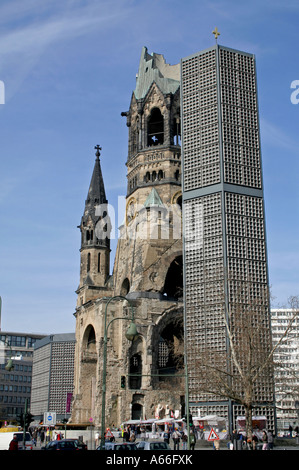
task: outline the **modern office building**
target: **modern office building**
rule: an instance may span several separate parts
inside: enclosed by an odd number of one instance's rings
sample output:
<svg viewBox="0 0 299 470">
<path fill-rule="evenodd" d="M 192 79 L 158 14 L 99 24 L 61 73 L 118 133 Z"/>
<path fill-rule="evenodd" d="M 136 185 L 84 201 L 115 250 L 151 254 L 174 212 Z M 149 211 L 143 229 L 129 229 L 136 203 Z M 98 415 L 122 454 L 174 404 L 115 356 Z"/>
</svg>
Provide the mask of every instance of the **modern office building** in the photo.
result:
<svg viewBox="0 0 299 470">
<path fill-rule="evenodd" d="M 45 337 L 39 341 L 34 345 L 33 360 L 32 383 L 31 406 L 31 412 L 34 416 L 36 421 L 42 421 L 45 413 L 56 413 L 57 420 L 61 420 L 70 417 L 74 378 L 74 365 L 75 335 L 70 332 L 65 334 L 56 334 Z"/>
<path fill-rule="evenodd" d="M 26 333 L 7 332 L 1 331 L 0 334 L 0 420 L 1 424 L 6 423 L 16 423 L 18 416 L 24 412 L 25 406 L 26 399 L 30 411 L 30 403 L 32 384 L 32 374 L 33 354 L 34 344 L 44 336 L 41 335 Z M 8 371 L 5 367 L 11 358 L 13 367 Z"/>
<path fill-rule="evenodd" d="M 185 301 L 185 348 L 188 364 L 191 409 L 200 409 L 203 414 L 217 414 L 228 417 L 231 426 L 238 415 L 244 415 L 244 409 L 231 400 L 202 393 L 195 365 L 200 355 L 208 350 L 226 355 L 229 348 L 225 319 L 233 325 L 239 313 L 249 314 L 249 306 L 259 310 L 259 322 L 264 325 L 263 340 L 269 349 L 271 345 L 270 312 L 268 297 L 268 281 L 263 188 L 255 56 L 251 54 L 217 45 L 181 60 L 182 170 L 182 181 L 184 216 L 184 279 Z M 268 370 L 256 386 L 254 395 L 255 407 L 254 412 L 259 415 L 266 415 L 269 428 L 274 429 L 273 380 Z"/>
</svg>

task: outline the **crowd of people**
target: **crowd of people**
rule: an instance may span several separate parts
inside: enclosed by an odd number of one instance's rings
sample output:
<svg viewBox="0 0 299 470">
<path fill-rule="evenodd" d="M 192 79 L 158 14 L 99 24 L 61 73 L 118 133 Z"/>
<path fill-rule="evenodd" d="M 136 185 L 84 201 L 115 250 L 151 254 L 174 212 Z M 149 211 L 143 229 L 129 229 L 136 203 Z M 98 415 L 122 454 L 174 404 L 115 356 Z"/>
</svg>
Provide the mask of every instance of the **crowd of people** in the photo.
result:
<svg viewBox="0 0 299 470">
<path fill-rule="evenodd" d="M 234 430 L 231 437 L 230 436 L 230 441 L 229 446 L 230 450 L 257 450 L 259 444 L 262 446 L 262 450 L 272 450 L 274 443 L 274 436 L 271 430 L 267 432 L 265 429 L 262 433 L 261 439 L 255 434 L 252 435 L 252 439 L 247 438 L 246 436 L 236 430 Z"/>
<path fill-rule="evenodd" d="M 38 439 L 39 440 L 40 444 L 47 443 L 55 439 L 56 440 L 60 440 L 64 438 L 64 436 L 60 430 L 55 430 L 49 427 L 47 428 L 40 427 L 42 428 L 34 428 L 33 430 L 29 430 L 33 444 L 35 447 L 37 444 Z M 14 435 L 9 445 L 9 450 L 18 450 L 18 441 L 16 435 Z"/>
<path fill-rule="evenodd" d="M 187 450 L 187 445 L 188 441 L 187 430 L 185 429 L 173 428 L 175 429 L 166 429 L 161 433 L 161 437 L 164 441 L 170 445 L 173 444 L 173 449 L 178 451 L 180 447 L 183 450 Z M 122 429 L 122 438 L 124 442 L 134 442 L 138 438 L 142 440 L 146 438 L 146 429 L 142 426 L 128 426 Z M 190 431 L 190 447 L 193 451 L 195 446 L 196 441 L 196 437 L 195 433 L 192 428 Z"/>
</svg>

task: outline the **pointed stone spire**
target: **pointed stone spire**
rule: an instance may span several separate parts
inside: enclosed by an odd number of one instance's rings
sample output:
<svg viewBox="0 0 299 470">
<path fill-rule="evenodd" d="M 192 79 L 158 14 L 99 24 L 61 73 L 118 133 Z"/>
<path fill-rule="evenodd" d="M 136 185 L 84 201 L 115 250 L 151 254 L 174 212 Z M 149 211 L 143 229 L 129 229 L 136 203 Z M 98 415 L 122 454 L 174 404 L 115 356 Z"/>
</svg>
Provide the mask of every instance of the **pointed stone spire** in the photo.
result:
<svg viewBox="0 0 299 470">
<path fill-rule="evenodd" d="M 102 150 L 100 146 L 96 145 L 95 147 L 96 153 L 95 152 L 96 158 L 95 163 L 91 180 L 86 201 L 85 200 L 85 205 L 84 218 L 91 216 L 94 221 L 97 217 L 95 215 L 95 207 L 100 204 L 107 204 L 107 202 L 103 178 L 101 169 L 100 160 L 100 150 Z"/>
</svg>

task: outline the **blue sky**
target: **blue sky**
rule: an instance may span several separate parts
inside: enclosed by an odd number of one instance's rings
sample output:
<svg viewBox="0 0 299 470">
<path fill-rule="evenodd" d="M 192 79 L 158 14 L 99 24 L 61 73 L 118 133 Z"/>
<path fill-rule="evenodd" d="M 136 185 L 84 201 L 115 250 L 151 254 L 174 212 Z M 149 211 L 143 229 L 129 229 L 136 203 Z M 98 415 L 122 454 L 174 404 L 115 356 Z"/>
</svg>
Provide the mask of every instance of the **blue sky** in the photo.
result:
<svg viewBox="0 0 299 470">
<path fill-rule="evenodd" d="M 117 206 L 118 197 L 126 194 L 127 126 L 120 112 L 128 110 L 143 45 L 151 52 L 162 53 L 169 64 L 179 63 L 180 59 L 214 45 L 213 29 L 217 26 L 220 33 L 219 44 L 253 53 L 257 61 L 258 85 L 270 282 L 275 307 L 285 305 L 289 296 L 299 294 L 298 184 L 299 154 L 298 136 L 299 104 L 291 103 L 291 82 L 299 80 L 298 44 L 299 4 L 297 0 L 210 1 L 184 0 L 49 0 L 45 2 L 33 0 L 2 0 L 0 6 L 0 79 L 5 87 L 5 104 L 0 104 L 0 168 L 1 180 L 0 203 L 0 295 L 3 301 L 1 330 L 50 334 L 75 331 L 75 320 L 76 290 L 79 280 L 80 221 L 94 164 L 94 146 L 99 143 L 102 148 L 101 162 L 109 204 Z"/>
</svg>

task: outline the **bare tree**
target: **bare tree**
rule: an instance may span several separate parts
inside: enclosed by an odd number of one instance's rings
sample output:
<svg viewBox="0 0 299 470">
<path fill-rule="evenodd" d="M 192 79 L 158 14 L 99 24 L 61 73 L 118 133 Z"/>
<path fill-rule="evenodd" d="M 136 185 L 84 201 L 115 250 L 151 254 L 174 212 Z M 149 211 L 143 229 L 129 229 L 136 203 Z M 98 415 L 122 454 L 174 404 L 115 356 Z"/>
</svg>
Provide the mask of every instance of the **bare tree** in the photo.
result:
<svg viewBox="0 0 299 470">
<path fill-rule="evenodd" d="M 260 287 L 260 291 L 251 296 L 252 301 L 248 302 L 248 289 L 253 288 L 251 283 L 244 284 L 240 291 L 223 310 L 223 336 L 226 340 L 225 346 L 218 350 L 211 346 L 208 348 L 204 345 L 198 353 L 194 371 L 197 377 L 200 393 L 215 397 L 229 399 L 243 406 L 245 411 L 246 431 L 248 440 L 252 440 L 252 416 L 254 407 L 266 400 L 273 403 L 274 391 L 274 371 L 273 356 L 275 351 L 288 335 L 299 310 L 295 310 L 279 341 L 273 346 L 271 340 L 271 333 L 269 303 L 269 290 L 265 287 Z M 290 301 L 294 305 L 298 299 L 294 296 Z"/>
</svg>

